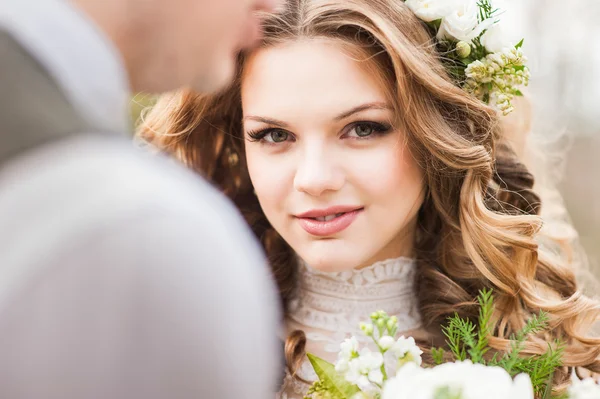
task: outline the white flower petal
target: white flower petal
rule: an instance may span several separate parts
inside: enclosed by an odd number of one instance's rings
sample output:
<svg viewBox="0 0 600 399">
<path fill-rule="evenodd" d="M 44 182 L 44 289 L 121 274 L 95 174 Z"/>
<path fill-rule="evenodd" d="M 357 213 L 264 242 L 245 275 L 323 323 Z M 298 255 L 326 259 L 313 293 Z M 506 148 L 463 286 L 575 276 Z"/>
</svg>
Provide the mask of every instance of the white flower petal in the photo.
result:
<svg viewBox="0 0 600 399">
<path fill-rule="evenodd" d="M 399 399 L 432 398 L 435 392 L 442 387 L 449 387 L 453 390 L 460 390 L 464 399 L 478 399 L 482 398 L 491 399 L 533 399 L 533 389 L 529 377 L 525 375 L 517 377 L 514 381 L 506 371 L 499 367 L 490 367 L 479 364 L 474 364 L 469 361 L 447 363 L 431 368 L 420 368 L 414 364 L 407 364 L 398 371 L 397 375 L 385 384 L 382 399 Z"/>
<path fill-rule="evenodd" d="M 345 360 L 339 360 L 335 365 L 335 369 L 338 373 L 342 373 L 342 374 L 348 371 L 349 369 L 349 362 Z"/>
<path fill-rule="evenodd" d="M 481 43 L 488 51 L 493 53 L 500 52 L 506 48 L 513 48 L 516 44 L 509 36 L 501 23 L 496 23 L 489 27 L 486 32 L 482 35 L 481 39 Z"/>
<path fill-rule="evenodd" d="M 372 382 L 381 385 L 383 382 L 383 374 L 380 368 L 375 370 L 371 370 L 368 375 L 368 379 Z"/>
<path fill-rule="evenodd" d="M 453 1 L 447 0 L 406 0 L 405 3 L 416 15 L 420 19 L 427 22 L 430 22 L 441 19 L 449 14 L 453 8 Z"/>
<path fill-rule="evenodd" d="M 362 391 L 366 391 L 370 389 L 372 384 L 371 383 L 367 377 L 367 376 L 362 375 L 356 382 L 356 384 Z"/>
<path fill-rule="evenodd" d="M 440 40 L 452 40 L 470 42 L 480 33 L 486 28 L 479 26 L 478 16 L 479 14 L 479 7 L 476 0 L 462 0 L 455 2 L 451 12 L 443 18 L 437 37 Z"/>
<path fill-rule="evenodd" d="M 512 392 L 510 393 L 510 397 L 515 397 L 523 399 L 534 399 L 533 387 L 529 375 L 523 373 L 518 375 L 514 379 L 514 384 L 512 388 Z"/>
<path fill-rule="evenodd" d="M 391 336 L 383 336 L 378 342 L 380 347 L 385 351 L 389 349 L 393 346 L 395 341 L 394 340 Z"/>
<path fill-rule="evenodd" d="M 600 387 L 593 379 L 589 378 L 579 380 L 576 375 L 575 378 L 572 378 L 573 382 L 568 391 L 570 399 L 595 399 L 600 398 Z"/>
</svg>

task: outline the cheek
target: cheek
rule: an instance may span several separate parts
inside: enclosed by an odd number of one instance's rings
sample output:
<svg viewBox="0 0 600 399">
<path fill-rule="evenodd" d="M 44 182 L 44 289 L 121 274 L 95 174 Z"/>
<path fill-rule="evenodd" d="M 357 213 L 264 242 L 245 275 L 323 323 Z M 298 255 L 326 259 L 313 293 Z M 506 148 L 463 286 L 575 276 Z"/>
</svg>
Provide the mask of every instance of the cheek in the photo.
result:
<svg viewBox="0 0 600 399">
<path fill-rule="evenodd" d="M 359 176 L 360 185 L 364 188 L 364 194 L 370 197 L 365 200 L 372 200 L 374 204 L 385 203 L 406 204 L 417 201 L 423 189 L 423 172 L 408 149 L 397 143 L 396 145 L 383 146 L 372 152 L 366 160 L 363 156 L 360 163 L 356 163 L 355 174 Z"/>
<path fill-rule="evenodd" d="M 249 175 L 256 195 L 264 212 L 269 219 L 283 209 L 284 204 L 292 183 L 288 169 L 282 159 L 275 159 L 250 147 L 246 152 L 247 163 Z M 249 145 L 252 147 L 259 144 L 254 143 Z"/>
</svg>

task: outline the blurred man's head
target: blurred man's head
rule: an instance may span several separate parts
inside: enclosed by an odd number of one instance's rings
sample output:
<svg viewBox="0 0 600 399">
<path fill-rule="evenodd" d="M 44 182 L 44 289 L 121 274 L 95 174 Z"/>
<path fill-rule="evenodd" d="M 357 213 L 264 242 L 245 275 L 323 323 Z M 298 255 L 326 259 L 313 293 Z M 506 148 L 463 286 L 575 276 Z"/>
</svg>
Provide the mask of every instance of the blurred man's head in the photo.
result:
<svg viewBox="0 0 600 399">
<path fill-rule="evenodd" d="M 283 0 L 74 0 L 70 1 L 78 6 L 105 31 L 120 51 L 125 62 L 133 91 L 159 92 L 172 90 L 184 86 L 189 86 L 200 91 L 211 91 L 221 88 L 231 80 L 237 52 L 242 49 L 253 45 L 260 36 L 259 22 L 254 12 L 262 10 L 272 10 Z"/>
</svg>

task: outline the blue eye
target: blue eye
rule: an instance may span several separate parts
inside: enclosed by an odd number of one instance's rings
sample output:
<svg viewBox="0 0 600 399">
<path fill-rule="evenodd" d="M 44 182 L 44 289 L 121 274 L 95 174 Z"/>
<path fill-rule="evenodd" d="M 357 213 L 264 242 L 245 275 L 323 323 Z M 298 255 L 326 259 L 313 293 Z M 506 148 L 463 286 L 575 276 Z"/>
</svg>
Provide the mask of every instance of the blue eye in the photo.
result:
<svg viewBox="0 0 600 399">
<path fill-rule="evenodd" d="M 263 139 L 265 139 L 267 142 L 280 143 L 288 140 L 289 135 L 287 132 L 279 130 L 272 130 L 265 135 Z"/>
<path fill-rule="evenodd" d="M 372 126 L 365 124 L 359 124 L 354 127 L 354 131 L 358 137 L 365 137 L 369 136 L 374 132 L 374 128 Z"/>
<path fill-rule="evenodd" d="M 363 138 L 370 138 L 370 136 L 387 133 L 391 128 L 391 126 L 373 122 L 358 122 L 353 124 L 346 134 L 346 136 L 351 137 L 362 139 Z"/>
<path fill-rule="evenodd" d="M 290 133 L 280 129 L 269 128 L 259 131 L 251 131 L 247 133 L 251 141 L 264 142 L 270 144 L 277 144 L 285 142 L 293 138 Z"/>
</svg>

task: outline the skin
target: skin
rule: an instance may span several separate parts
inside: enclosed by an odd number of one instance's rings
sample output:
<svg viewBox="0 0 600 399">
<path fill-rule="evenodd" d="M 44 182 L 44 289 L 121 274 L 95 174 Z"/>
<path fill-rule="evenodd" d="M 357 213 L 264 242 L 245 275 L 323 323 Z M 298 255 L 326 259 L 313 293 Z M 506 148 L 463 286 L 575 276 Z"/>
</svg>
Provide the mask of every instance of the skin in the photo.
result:
<svg viewBox="0 0 600 399">
<path fill-rule="evenodd" d="M 110 38 L 120 52 L 128 73 L 132 90 L 156 93 L 187 87 L 203 92 L 218 90 L 228 84 L 233 76 L 236 56 L 240 50 L 252 47 L 260 38 L 260 28 L 256 11 L 273 11 L 283 0 L 83 0 L 82 0 L 70 0 L 83 12 Z"/>
<path fill-rule="evenodd" d="M 340 271 L 368 266 L 378 261 L 412 254 L 417 211 L 423 201 L 424 186 L 423 173 L 406 145 L 406 137 L 402 130 L 393 127 L 394 115 L 386 89 L 373 77 L 371 61 L 358 61 L 347 54 L 339 44 L 323 39 L 306 39 L 255 51 L 247 62 L 242 82 L 243 124 L 249 173 L 262 209 L 272 225 L 301 257 L 311 266 L 322 271 Z M 327 208 L 339 205 L 351 205 L 362 209 L 352 224 L 341 232 L 325 237 L 312 236 L 301 227 L 297 215 L 310 210 Z"/>
</svg>

